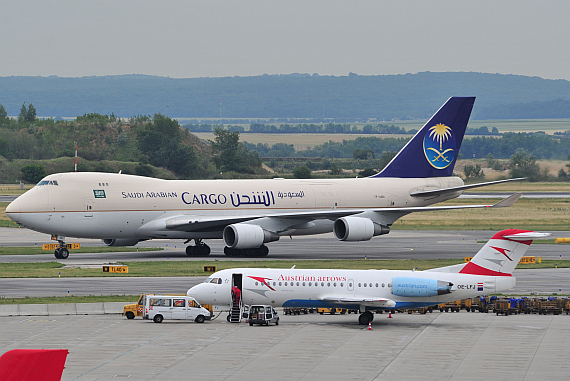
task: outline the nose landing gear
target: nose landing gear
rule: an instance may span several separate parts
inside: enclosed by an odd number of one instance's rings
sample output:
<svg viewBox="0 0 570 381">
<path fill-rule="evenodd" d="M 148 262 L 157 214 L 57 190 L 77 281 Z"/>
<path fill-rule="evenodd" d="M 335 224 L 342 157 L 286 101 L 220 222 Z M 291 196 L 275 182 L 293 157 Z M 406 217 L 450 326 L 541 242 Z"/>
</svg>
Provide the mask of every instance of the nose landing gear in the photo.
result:
<svg viewBox="0 0 570 381">
<path fill-rule="evenodd" d="M 69 256 L 69 250 L 68 250 L 64 241 L 64 237 L 58 236 L 59 248 L 55 249 L 54 254 L 57 259 L 67 259 Z"/>
</svg>

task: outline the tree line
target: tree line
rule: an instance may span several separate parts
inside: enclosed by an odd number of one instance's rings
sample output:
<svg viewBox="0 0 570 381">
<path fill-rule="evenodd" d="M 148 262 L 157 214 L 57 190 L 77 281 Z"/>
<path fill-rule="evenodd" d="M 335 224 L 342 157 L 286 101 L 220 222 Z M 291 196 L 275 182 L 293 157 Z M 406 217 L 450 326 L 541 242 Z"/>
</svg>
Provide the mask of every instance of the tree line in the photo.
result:
<svg viewBox="0 0 570 381">
<path fill-rule="evenodd" d="M 317 124 L 311 123 L 287 124 L 274 125 L 276 124 L 255 123 L 251 123 L 248 129 L 241 125 L 229 125 L 225 126 L 217 124 L 203 124 L 187 124 L 183 126 L 192 132 L 212 132 L 217 128 L 221 127 L 242 133 L 262 133 L 285 134 L 310 133 L 337 134 L 405 134 L 412 135 L 417 133 L 418 129 L 411 129 L 407 130 L 401 126 L 382 124 L 366 124 L 361 127 L 345 123 L 321 123 Z M 501 135 L 496 127 L 492 127 L 490 131 L 486 125 L 478 128 L 467 128 L 466 135 Z"/>
<path fill-rule="evenodd" d="M 460 152 L 463 158 L 486 158 L 489 154 L 498 159 L 508 159 L 517 152 L 521 150 L 533 155 L 538 159 L 552 159 L 565 160 L 570 153 L 570 139 L 564 135 L 547 135 L 543 133 L 504 133 L 499 137 L 477 136 L 463 140 Z M 401 138 L 359 137 L 355 139 L 338 142 L 330 141 L 302 151 L 295 151 L 293 145 L 280 143 L 271 146 L 262 143 L 254 144 L 246 143 L 247 147 L 258 152 L 261 157 L 315 157 L 338 158 L 349 158 L 354 156 L 355 151 L 366 151 L 378 157 L 385 151 L 398 152 L 411 138 Z"/>
<path fill-rule="evenodd" d="M 74 156 L 77 143 L 80 160 L 79 170 L 84 170 L 82 160 L 99 162 L 94 170 L 101 171 L 112 171 L 101 164 L 103 160 L 130 162 L 136 162 L 135 174 L 149 176 L 154 174 L 154 167 L 161 167 L 171 171 L 177 178 L 202 178 L 213 177 L 220 172 L 254 173 L 262 167 L 257 152 L 251 152 L 243 143 L 239 142 L 239 133 L 222 128 L 216 129 L 214 139 L 209 142 L 203 142 L 180 125 L 176 120 L 161 114 L 135 116 L 124 122 L 113 114 L 109 115 L 90 113 L 77 117 L 75 121 L 69 121 L 37 118 L 35 107 L 31 104 L 22 106 L 21 117 L 14 119 L 8 118 L 4 106 L 0 103 L 0 161 L 3 157 L 9 161 L 20 159 L 43 160 Z M 24 167 L 22 172 L 25 180 L 34 182 L 45 174 L 36 162 Z"/>
</svg>

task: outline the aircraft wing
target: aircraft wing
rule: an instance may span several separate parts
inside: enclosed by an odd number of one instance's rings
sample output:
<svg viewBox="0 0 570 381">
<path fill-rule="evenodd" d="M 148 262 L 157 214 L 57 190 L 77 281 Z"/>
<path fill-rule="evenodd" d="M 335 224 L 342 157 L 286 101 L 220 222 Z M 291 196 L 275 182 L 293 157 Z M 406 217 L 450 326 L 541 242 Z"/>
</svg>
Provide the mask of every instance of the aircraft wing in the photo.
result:
<svg viewBox="0 0 570 381">
<path fill-rule="evenodd" d="M 166 229 L 193 232 L 216 230 L 222 230 L 226 225 L 261 219 L 267 219 L 280 220 L 284 230 L 291 228 L 304 222 L 309 222 L 313 220 L 326 219 L 334 220 L 341 217 L 355 215 L 366 212 L 368 214 L 387 215 L 388 220 L 395 220 L 407 214 L 414 212 L 422 212 L 444 210 L 479 208 L 511 207 L 522 195 L 521 193 L 516 193 L 492 205 L 467 205 L 391 208 L 351 209 L 334 209 L 281 213 L 260 213 L 243 215 L 227 216 L 192 216 L 182 215 L 169 218 L 165 221 Z"/>
<path fill-rule="evenodd" d="M 455 192 L 480 187 L 502 183 L 506 182 L 515 181 L 520 181 L 528 178 L 512 178 L 514 179 L 509 179 L 493 181 L 489 182 L 466 185 L 455 187 L 438 189 L 434 190 L 420 191 L 410 193 L 411 196 L 415 197 L 436 196 L 442 194 Z"/>
<path fill-rule="evenodd" d="M 356 304 L 373 307 L 386 307 L 388 308 L 395 307 L 396 304 L 393 300 L 384 298 L 374 298 L 369 296 L 365 296 L 339 297 L 332 296 L 321 299 L 326 302 L 345 304 Z"/>
</svg>

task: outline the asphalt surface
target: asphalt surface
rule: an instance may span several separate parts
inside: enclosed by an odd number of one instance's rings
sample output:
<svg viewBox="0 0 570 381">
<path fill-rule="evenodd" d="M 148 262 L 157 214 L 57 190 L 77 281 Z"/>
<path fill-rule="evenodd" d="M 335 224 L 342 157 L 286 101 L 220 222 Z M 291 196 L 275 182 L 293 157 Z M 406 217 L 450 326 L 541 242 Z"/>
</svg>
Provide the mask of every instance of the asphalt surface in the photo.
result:
<svg viewBox="0 0 570 381">
<path fill-rule="evenodd" d="M 140 319 L 128 320 L 117 315 L 20 316 L 0 318 L 0 352 L 22 348 L 48 348 L 69 350 L 62 380 L 94 381 L 99 380 L 193 380 L 200 381 L 241 380 L 302 381 L 443 380 L 568 380 L 568 344 L 570 340 L 570 318 L 566 315 L 523 315 L 499 316 L 489 313 L 462 313 L 394 314 L 391 319 L 385 314 L 375 315 L 371 330 L 357 324 L 357 315 L 281 315 L 279 326 L 250 326 L 244 322 L 240 324 L 226 323 L 225 316 L 200 324 L 178 321 L 168 321 L 158 324 Z"/>
<path fill-rule="evenodd" d="M 496 231 L 427 231 L 395 230 L 386 235 L 375 237 L 369 241 L 359 242 L 343 242 L 336 240 L 332 234 L 289 238 L 283 236 L 280 241 L 269 243 L 269 259 L 297 260 L 304 259 L 398 259 L 419 259 L 448 258 L 462 259 L 473 255 L 484 245 L 476 241 L 487 240 L 494 235 Z M 189 257 L 185 254 L 183 241 L 163 240 L 152 240 L 139 243 L 139 247 L 163 247 L 165 251 L 143 252 L 81 254 L 71 251 L 68 259 L 61 261 L 68 265 L 99 264 L 112 262 L 169 260 L 173 261 L 204 260 L 204 257 Z M 27 229 L 7 228 L 0 228 L 0 246 L 40 246 L 44 243 L 53 243 L 48 235 L 31 231 Z M 528 255 L 540 256 L 544 259 L 556 259 L 569 254 L 569 245 L 537 245 L 532 246 Z M 46 250 L 46 254 L 14 256 L 0 255 L 0 263 L 13 262 L 50 262 L 56 260 L 52 252 Z M 211 246 L 211 254 L 207 258 L 213 260 L 239 260 L 239 258 L 229 258 L 223 254 L 223 242 L 219 240 L 208 240 L 204 242 Z M 100 240 L 92 240 L 68 238 L 67 243 L 80 243 L 82 247 L 93 246 L 103 246 Z M 570 232 L 552 232 L 552 237 L 570 237 Z"/>
<path fill-rule="evenodd" d="M 126 379 L 149 380 L 186 379 L 209 381 L 254 379 L 287 380 L 477 380 L 481 379 L 518 380 L 568 379 L 567 355 L 570 338 L 570 321 L 568 315 L 512 315 L 507 317 L 478 313 L 436 313 L 423 315 L 396 313 L 390 320 L 386 314 L 376 314 L 370 330 L 357 324 L 357 315 L 281 315 L 280 325 L 268 327 L 226 323 L 225 313 L 204 324 L 170 321 L 159 324 L 139 319 L 128 320 L 118 315 L 25 316 L 0 317 L 0 353 L 19 348 L 51 348 L 68 349 L 69 353 L 62 379 L 88 381 Z M 490 238 L 495 232 L 394 231 L 388 235 L 359 243 L 342 243 L 330 236 L 287 239 L 270 244 L 270 259 L 278 258 L 291 260 L 323 258 L 457 258 L 474 255 L 482 245 L 476 241 Z M 49 296 L 117 294 L 139 294 L 145 292 L 183 293 L 206 277 L 172 277 L 150 278 L 115 277 L 111 278 L 50 278 L 0 279 L 0 297 Z M 141 246 L 169 247 L 163 252 L 71 254 L 69 259 L 61 261 L 68 265 L 97 266 L 110 262 L 133 261 L 192 261 L 173 241 L 149 241 Z M 515 270 L 517 284 L 512 293 L 570 293 L 570 269 L 546 269 L 542 270 Z M 0 246 L 27 246 L 51 242 L 48 236 L 23 229 L 0 228 Z M 553 259 L 570 257 L 570 247 L 566 245 L 532 245 L 527 254 Z M 55 262 L 52 253 L 38 255 L 16 256 L 0 255 L 0 262 Z M 221 242 L 211 241 L 212 260 L 225 260 Z M 70 240 L 86 246 L 101 246 L 100 240 Z M 569 236 L 564 232 L 555 232 L 556 236 Z"/>
</svg>

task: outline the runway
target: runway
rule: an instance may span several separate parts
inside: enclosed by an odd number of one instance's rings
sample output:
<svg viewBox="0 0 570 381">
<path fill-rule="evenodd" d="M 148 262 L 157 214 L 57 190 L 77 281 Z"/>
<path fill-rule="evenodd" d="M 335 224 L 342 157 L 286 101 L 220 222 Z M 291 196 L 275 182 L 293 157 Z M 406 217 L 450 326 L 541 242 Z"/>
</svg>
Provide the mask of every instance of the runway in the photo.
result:
<svg viewBox="0 0 570 381">
<path fill-rule="evenodd" d="M 474 254 L 484 245 L 476 241 L 489 240 L 497 231 L 428 231 L 394 230 L 387 235 L 375 237 L 369 241 L 357 242 L 340 242 L 331 233 L 317 236 L 283 237 L 277 242 L 268 243 L 270 253 L 266 259 L 301 260 L 306 259 L 388 259 L 429 259 L 446 258 L 463 259 Z M 139 243 L 139 247 L 163 247 L 165 251 L 143 252 L 81 254 L 70 251 L 70 257 L 62 262 L 69 265 L 98 264 L 113 262 L 144 261 L 169 260 L 173 261 L 204 260 L 204 257 L 189 257 L 185 254 L 183 241 L 163 240 L 152 240 Z M 0 241 L 3 246 L 40 246 L 44 243 L 52 243 L 49 236 L 26 229 L 0 228 Z M 570 255 L 569 245 L 543 245 L 537 244 L 532 246 L 528 255 L 540 256 L 544 259 L 556 259 Z M 0 263 L 15 262 L 51 262 L 55 260 L 53 253 L 46 250 L 46 254 L 13 256 L 0 255 Z M 219 240 L 206 240 L 212 252 L 207 258 L 213 260 L 241 260 L 238 258 L 231 258 L 223 255 L 223 242 Z M 103 246 L 100 240 L 68 238 L 67 243 L 78 242 L 84 247 L 93 246 Z M 553 237 L 568 236 L 568 232 L 552 232 Z"/>
</svg>

